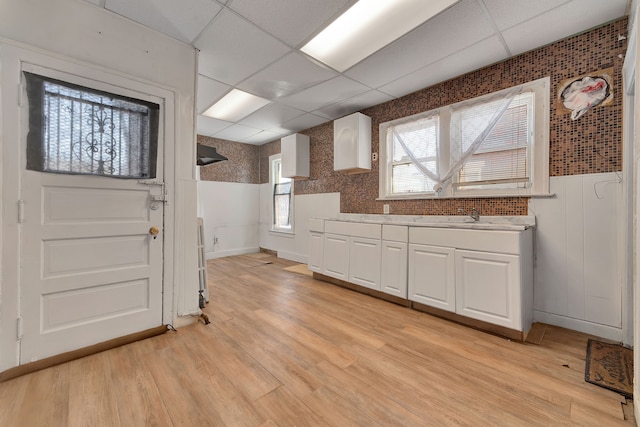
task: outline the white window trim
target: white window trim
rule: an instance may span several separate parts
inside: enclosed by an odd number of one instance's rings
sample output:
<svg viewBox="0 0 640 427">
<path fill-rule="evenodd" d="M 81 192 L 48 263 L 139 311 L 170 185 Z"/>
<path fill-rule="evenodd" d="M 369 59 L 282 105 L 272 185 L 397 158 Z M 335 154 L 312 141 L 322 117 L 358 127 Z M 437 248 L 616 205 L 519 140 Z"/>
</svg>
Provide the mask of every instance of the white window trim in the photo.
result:
<svg viewBox="0 0 640 427">
<path fill-rule="evenodd" d="M 530 90 L 535 93 L 534 122 L 534 140 L 531 156 L 531 184 L 528 188 L 516 189 L 484 189 L 457 191 L 450 184 L 439 194 L 432 192 L 427 192 L 391 195 L 391 163 L 393 147 L 387 144 L 387 130 L 390 126 L 431 116 L 437 115 L 441 121 L 440 132 L 440 140 L 444 142 L 440 161 L 447 163 L 449 159 L 449 126 L 452 110 L 467 103 L 474 103 L 506 93 L 513 88 L 506 89 L 421 113 L 380 124 L 379 138 L 380 154 L 379 185 L 379 196 L 377 200 L 437 199 L 456 198 L 497 197 L 550 197 L 549 179 L 550 77 L 546 77 L 521 85 L 522 90 Z"/>
<path fill-rule="evenodd" d="M 275 227 L 274 210 L 273 202 L 274 204 L 274 186 L 273 177 L 274 162 L 282 159 L 281 153 L 280 153 L 269 156 L 269 170 L 270 202 L 270 233 L 276 235 L 280 235 L 284 237 L 292 237 L 295 233 L 294 214 L 295 210 L 294 201 L 294 189 L 293 180 L 292 180 L 290 204 L 290 209 L 291 213 L 290 218 L 290 228 L 279 227 Z"/>
</svg>

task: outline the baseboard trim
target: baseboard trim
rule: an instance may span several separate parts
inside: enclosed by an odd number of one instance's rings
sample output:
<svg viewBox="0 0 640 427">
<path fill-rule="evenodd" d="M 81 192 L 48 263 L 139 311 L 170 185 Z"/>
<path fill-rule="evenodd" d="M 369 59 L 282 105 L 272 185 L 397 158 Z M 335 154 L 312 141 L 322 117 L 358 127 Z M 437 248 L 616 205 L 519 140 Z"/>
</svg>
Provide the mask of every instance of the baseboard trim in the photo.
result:
<svg viewBox="0 0 640 427">
<path fill-rule="evenodd" d="M 313 278 L 319 280 L 326 282 L 345 288 L 364 294 L 388 301 L 406 307 L 410 307 L 411 303 L 409 300 L 405 299 L 379 291 L 368 288 L 348 282 L 328 276 L 319 273 L 313 272 Z"/>
<path fill-rule="evenodd" d="M 0 383 L 11 379 L 74 360 L 97 353 L 131 343 L 162 334 L 168 331 L 166 324 L 156 327 L 103 342 L 79 349 L 71 351 L 19 366 L 0 372 Z"/>
<path fill-rule="evenodd" d="M 623 333 L 622 329 L 568 317 L 545 312 L 538 310 L 534 310 L 534 321 L 570 329 L 617 342 L 622 342 L 623 338 Z"/>
<path fill-rule="evenodd" d="M 225 257 L 237 255 L 242 255 L 256 253 L 260 252 L 260 247 L 247 247 L 249 248 L 244 248 L 222 251 L 210 252 L 206 252 L 205 256 L 207 260 Z"/>
<path fill-rule="evenodd" d="M 313 278 L 381 299 L 422 312 L 480 330 L 491 334 L 500 336 L 522 342 L 525 338 L 525 332 L 515 330 L 474 319 L 454 313 L 432 307 L 378 291 L 318 273 L 313 271 Z"/>
<path fill-rule="evenodd" d="M 525 338 L 525 333 L 521 331 L 515 330 L 464 316 L 444 310 L 432 307 L 416 302 L 412 302 L 411 307 L 416 310 L 455 322 L 476 329 L 495 335 L 501 336 L 516 341 L 523 342 Z"/>
</svg>

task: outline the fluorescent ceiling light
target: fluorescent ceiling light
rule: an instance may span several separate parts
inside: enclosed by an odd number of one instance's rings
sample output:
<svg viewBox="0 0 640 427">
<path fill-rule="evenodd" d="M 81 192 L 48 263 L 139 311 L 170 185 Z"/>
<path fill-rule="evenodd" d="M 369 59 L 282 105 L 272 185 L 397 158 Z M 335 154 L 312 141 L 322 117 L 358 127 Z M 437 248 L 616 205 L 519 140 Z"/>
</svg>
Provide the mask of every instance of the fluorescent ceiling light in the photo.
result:
<svg viewBox="0 0 640 427">
<path fill-rule="evenodd" d="M 302 51 L 340 72 L 344 71 L 405 34 L 460 0 L 360 0 L 339 17 L 303 47 Z"/>
<path fill-rule="evenodd" d="M 234 89 L 209 108 L 202 114 L 209 117 L 230 122 L 236 122 L 247 116 L 271 102 L 268 100 L 237 89 Z"/>
</svg>

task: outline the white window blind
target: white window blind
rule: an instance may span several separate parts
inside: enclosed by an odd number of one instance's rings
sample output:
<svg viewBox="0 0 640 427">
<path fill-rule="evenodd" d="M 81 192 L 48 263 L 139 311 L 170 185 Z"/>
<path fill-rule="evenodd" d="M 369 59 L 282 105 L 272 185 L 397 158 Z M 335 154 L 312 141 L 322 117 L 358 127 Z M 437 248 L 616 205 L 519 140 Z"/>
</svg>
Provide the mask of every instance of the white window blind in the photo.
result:
<svg viewBox="0 0 640 427">
<path fill-rule="evenodd" d="M 498 185 L 502 188 L 514 187 L 525 187 L 529 181 L 530 166 L 529 155 L 533 134 L 533 110 L 535 98 L 534 92 L 526 92 L 516 96 L 488 136 L 464 164 L 458 173 L 457 180 L 453 185 L 463 190 L 467 188 L 480 188 L 484 185 Z M 464 152 L 468 149 L 479 133 L 483 130 L 495 107 L 501 101 L 493 101 L 452 112 L 451 129 L 452 139 L 459 138 L 459 146 Z"/>
</svg>

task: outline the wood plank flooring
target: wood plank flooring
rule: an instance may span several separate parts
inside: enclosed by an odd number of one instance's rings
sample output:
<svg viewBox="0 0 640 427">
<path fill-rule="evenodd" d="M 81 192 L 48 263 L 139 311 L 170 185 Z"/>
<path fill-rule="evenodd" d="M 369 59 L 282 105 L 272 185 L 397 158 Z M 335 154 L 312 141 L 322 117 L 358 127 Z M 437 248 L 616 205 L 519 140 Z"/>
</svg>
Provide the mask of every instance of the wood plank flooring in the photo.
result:
<svg viewBox="0 0 640 427">
<path fill-rule="evenodd" d="M 0 426 L 432 426 L 459 425 L 482 426 L 552 426 L 563 425 L 634 426 L 632 404 L 619 395 L 583 381 L 587 335 L 551 326 L 547 327 L 538 344 L 514 342 L 316 280 L 306 275 L 283 269 L 296 264 L 264 253 L 211 260 L 208 264 L 210 302 L 205 311 L 212 323 L 206 326 L 201 322 L 161 335 L 0 383 Z"/>
</svg>

